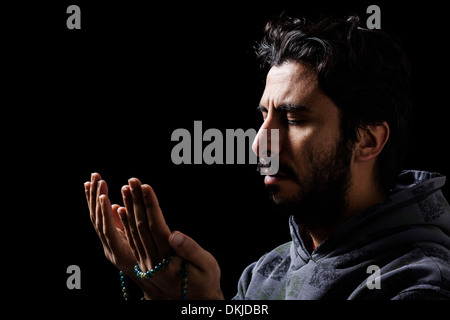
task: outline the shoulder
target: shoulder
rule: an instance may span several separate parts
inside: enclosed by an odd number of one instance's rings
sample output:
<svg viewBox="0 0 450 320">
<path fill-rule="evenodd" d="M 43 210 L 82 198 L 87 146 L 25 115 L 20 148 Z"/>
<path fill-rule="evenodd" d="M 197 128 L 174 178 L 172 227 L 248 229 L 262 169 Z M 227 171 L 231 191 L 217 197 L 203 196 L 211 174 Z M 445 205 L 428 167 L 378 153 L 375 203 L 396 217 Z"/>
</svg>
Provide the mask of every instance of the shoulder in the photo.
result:
<svg viewBox="0 0 450 320">
<path fill-rule="evenodd" d="M 267 269 L 267 265 L 268 266 L 274 267 L 268 269 L 273 269 L 283 261 L 288 260 L 290 261 L 290 249 L 292 241 L 290 241 L 279 246 L 264 255 L 259 259 L 255 265 L 255 269 L 260 269 L 262 268 Z"/>
<path fill-rule="evenodd" d="M 417 243 L 411 251 L 394 263 L 394 268 L 385 268 L 387 272 L 384 278 L 382 274 L 382 283 L 385 278 L 385 283 L 394 287 L 396 286 L 400 288 L 392 299 L 396 300 L 415 299 L 439 299 L 439 297 L 445 297 L 450 300 L 450 251 L 446 248 L 436 243 Z"/>
<path fill-rule="evenodd" d="M 279 246 L 263 255 L 260 259 L 246 267 L 239 280 L 238 287 L 238 293 L 233 299 L 244 299 L 246 298 L 249 287 L 256 282 L 261 283 L 264 279 L 273 278 L 277 279 L 283 276 L 287 271 L 291 262 L 290 255 L 290 249 L 292 241 L 290 241 Z"/>
<path fill-rule="evenodd" d="M 290 260 L 290 249 L 292 241 L 280 245 L 271 251 L 265 254 L 257 261 L 248 266 L 244 272 L 253 273 L 257 272 L 261 274 L 265 277 L 268 277 L 273 271 L 275 269 L 285 261 Z"/>
</svg>

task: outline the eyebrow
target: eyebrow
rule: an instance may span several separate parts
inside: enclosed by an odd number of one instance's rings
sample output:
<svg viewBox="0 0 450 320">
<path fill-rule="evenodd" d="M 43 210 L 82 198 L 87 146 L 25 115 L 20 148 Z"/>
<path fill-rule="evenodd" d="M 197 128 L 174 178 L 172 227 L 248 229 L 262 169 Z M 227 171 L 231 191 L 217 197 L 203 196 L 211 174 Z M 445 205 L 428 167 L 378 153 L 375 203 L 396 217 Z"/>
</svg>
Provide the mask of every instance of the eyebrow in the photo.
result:
<svg viewBox="0 0 450 320">
<path fill-rule="evenodd" d="M 288 104 L 282 104 L 276 107 L 275 109 L 279 111 L 292 112 L 304 112 L 308 113 L 311 112 L 310 108 L 304 105 L 292 103 Z M 267 108 L 265 106 L 261 105 L 260 104 L 257 108 L 258 111 L 264 112 L 268 112 Z"/>
</svg>

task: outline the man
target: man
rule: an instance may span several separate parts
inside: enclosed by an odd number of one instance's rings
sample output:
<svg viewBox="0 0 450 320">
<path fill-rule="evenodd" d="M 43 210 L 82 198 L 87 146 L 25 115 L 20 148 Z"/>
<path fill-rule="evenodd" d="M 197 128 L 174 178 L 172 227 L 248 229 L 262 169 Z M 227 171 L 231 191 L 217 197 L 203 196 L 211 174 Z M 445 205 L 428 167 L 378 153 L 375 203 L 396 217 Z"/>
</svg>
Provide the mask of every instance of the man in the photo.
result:
<svg viewBox="0 0 450 320">
<path fill-rule="evenodd" d="M 236 299 L 450 299 L 450 209 L 440 190 L 446 178 L 435 173 L 400 170 L 406 151 L 408 133 L 411 123 L 410 66 L 401 48 L 383 32 L 363 28 L 357 17 L 341 18 L 327 18 L 312 22 L 282 16 L 267 25 L 264 38 L 258 48 L 258 55 L 268 70 L 265 89 L 258 108 L 262 112 L 264 123 L 253 144 L 253 150 L 263 159 L 277 152 L 279 159 L 279 173 L 266 176 L 264 180 L 276 211 L 289 217 L 292 241 L 278 247 L 247 267 L 240 279 Z M 107 258 L 140 286 L 146 299 L 179 298 L 181 261 L 189 262 L 188 299 L 223 299 L 220 287 L 220 269 L 215 259 L 190 238 L 179 232 L 171 232 L 165 222 L 152 188 L 133 178 L 122 189 L 124 207 L 110 204 L 106 184 L 97 173 L 85 185 L 92 221 L 103 244 Z M 141 271 L 151 273 L 171 252 L 175 252 L 174 260 L 151 279 L 137 278 L 132 270 L 137 260 Z M 279 142 L 262 136 L 273 129 L 279 130 Z M 259 164 L 263 174 L 268 165 Z"/>
</svg>

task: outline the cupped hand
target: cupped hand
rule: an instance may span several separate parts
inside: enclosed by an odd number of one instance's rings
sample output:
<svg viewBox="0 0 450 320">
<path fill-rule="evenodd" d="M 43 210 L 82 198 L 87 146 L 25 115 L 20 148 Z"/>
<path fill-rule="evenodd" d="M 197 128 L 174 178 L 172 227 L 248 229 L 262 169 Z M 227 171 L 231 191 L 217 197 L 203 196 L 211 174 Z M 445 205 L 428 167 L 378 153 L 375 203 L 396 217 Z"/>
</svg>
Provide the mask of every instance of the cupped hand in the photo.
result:
<svg viewBox="0 0 450 320">
<path fill-rule="evenodd" d="M 91 181 L 84 183 L 86 197 L 90 213 L 91 220 L 103 246 L 105 257 L 120 270 L 124 271 L 128 275 L 133 274 L 133 267 L 136 261 L 136 258 L 132 251 L 124 231 L 124 228 L 118 213 L 120 206 L 115 204 L 111 205 L 108 195 L 108 186 L 98 173 L 91 174 Z"/>
<path fill-rule="evenodd" d="M 179 299 L 181 288 L 181 264 L 184 259 L 189 265 L 187 299 L 224 299 L 220 287 L 220 269 L 215 259 L 211 254 L 200 247 L 194 240 L 178 231 L 171 232 L 165 221 L 155 193 L 149 185 L 142 185 L 138 179 L 132 178 L 127 185 L 122 188 L 122 192 L 125 208 L 120 208 L 118 212 L 122 220 L 129 244 L 143 272 L 153 269 L 163 259 L 175 253 L 175 259 L 162 271 L 150 279 L 141 281 L 146 299 Z"/>
<path fill-rule="evenodd" d="M 165 221 L 156 196 L 152 188 L 148 185 L 142 185 L 140 181 L 135 178 L 130 179 L 128 184 L 122 188 L 124 207 L 117 205 L 111 205 L 108 195 L 108 188 L 106 182 L 101 179 L 100 175 L 95 173 L 92 177 L 90 182 L 85 183 L 86 196 L 93 225 L 103 245 L 105 255 L 113 264 L 136 282 L 142 290 L 146 299 L 179 299 L 181 290 L 181 265 L 183 260 L 189 264 L 187 299 L 224 299 L 220 287 L 220 269 L 216 260 L 213 256 L 198 245 L 194 240 L 178 231 L 171 232 Z M 140 279 L 132 272 L 137 261 L 143 273 L 152 269 L 163 259 L 174 254 L 175 258 L 165 269 L 150 279 Z"/>
</svg>

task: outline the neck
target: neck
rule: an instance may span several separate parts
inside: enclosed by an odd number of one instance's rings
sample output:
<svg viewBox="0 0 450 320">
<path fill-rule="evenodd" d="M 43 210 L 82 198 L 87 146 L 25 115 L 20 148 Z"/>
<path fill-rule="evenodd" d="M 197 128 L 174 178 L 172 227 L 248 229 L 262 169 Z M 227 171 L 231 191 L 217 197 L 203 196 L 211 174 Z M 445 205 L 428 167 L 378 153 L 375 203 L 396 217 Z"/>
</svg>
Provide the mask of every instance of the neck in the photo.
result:
<svg viewBox="0 0 450 320">
<path fill-rule="evenodd" d="M 352 184 L 347 193 L 348 201 L 346 209 L 342 211 L 339 219 L 334 223 L 328 226 L 319 228 L 309 229 L 309 231 L 314 247 L 316 247 L 328 237 L 340 226 L 346 221 L 358 214 L 362 212 L 369 207 L 382 201 L 386 196 L 382 190 L 373 183 L 362 185 L 360 182 L 358 185 Z"/>
</svg>

